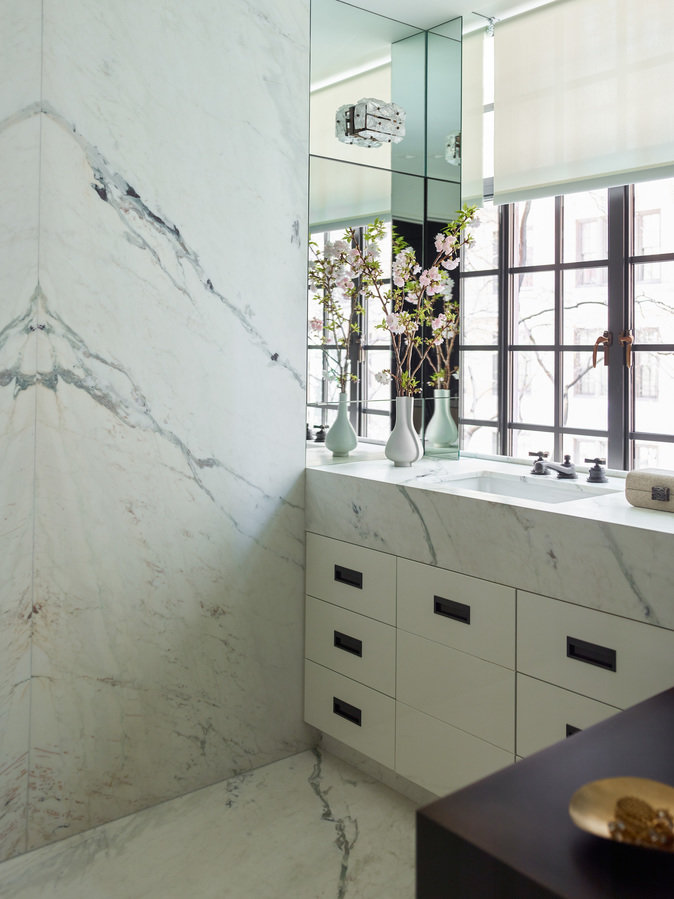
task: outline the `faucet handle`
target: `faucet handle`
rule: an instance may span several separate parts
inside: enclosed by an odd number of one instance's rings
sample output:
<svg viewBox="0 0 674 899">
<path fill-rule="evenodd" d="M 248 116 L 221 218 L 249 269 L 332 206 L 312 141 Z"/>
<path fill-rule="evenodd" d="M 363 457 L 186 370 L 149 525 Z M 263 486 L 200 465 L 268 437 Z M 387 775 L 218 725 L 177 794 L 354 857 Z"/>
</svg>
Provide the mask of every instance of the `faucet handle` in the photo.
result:
<svg viewBox="0 0 674 899">
<path fill-rule="evenodd" d="M 591 483 L 606 483 L 608 480 L 604 470 L 600 467 L 606 464 L 606 459 L 598 458 L 586 458 L 584 463 L 594 463 L 593 467 L 589 469 L 587 481 Z"/>
<path fill-rule="evenodd" d="M 549 452 L 545 451 L 546 452 L 542 451 L 533 452 L 529 451 L 529 456 L 537 456 L 539 461 L 541 461 L 549 456 Z"/>
</svg>

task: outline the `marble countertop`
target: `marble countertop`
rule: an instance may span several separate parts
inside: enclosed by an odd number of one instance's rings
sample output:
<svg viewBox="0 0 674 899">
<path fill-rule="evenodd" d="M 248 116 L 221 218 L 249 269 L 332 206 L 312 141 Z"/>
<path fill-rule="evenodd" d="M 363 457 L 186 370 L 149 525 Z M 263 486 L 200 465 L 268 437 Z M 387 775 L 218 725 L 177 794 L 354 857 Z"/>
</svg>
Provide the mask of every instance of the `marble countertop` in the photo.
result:
<svg viewBox="0 0 674 899">
<path fill-rule="evenodd" d="M 360 446 L 347 460 L 336 461 L 326 449 L 311 447 L 307 454 L 306 485 L 306 526 L 309 531 L 384 552 L 652 624 L 674 629 L 674 514 L 632 507 L 624 496 L 624 478 L 612 473 L 607 486 L 615 492 L 566 502 L 549 503 L 468 490 L 450 482 L 453 475 L 469 476 L 479 471 L 514 473 L 528 480 L 529 466 L 504 461 L 462 457 L 458 461 L 422 459 L 410 468 L 397 468 L 383 457 L 383 447 Z M 586 473 L 581 471 L 578 483 L 585 484 Z M 551 476 L 550 490 L 558 485 Z"/>
<path fill-rule="evenodd" d="M 625 496 L 625 473 L 610 472 L 607 484 L 597 486 L 598 494 L 562 502 L 542 502 L 522 497 L 513 497 L 462 489 L 460 477 L 486 471 L 520 476 L 527 479 L 531 469 L 531 464 L 487 458 L 463 456 L 457 460 L 438 460 L 425 457 L 410 467 L 396 467 L 384 457 L 383 447 L 375 444 L 359 444 L 358 448 L 347 458 L 334 457 L 326 448 L 313 445 L 307 449 L 307 467 L 330 471 L 344 476 L 400 486 L 460 495 L 486 502 L 545 511 L 553 515 L 561 515 L 659 532 L 674 535 L 674 514 L 631 506 Z M 562 481 L 562 489 L 578 485 L 582 491 L 587 483 L 587 466 L 578 469 L 578 481 Z M 545 478 L 553 493 L 558 482 L 553 474 Z"/>
</svg>

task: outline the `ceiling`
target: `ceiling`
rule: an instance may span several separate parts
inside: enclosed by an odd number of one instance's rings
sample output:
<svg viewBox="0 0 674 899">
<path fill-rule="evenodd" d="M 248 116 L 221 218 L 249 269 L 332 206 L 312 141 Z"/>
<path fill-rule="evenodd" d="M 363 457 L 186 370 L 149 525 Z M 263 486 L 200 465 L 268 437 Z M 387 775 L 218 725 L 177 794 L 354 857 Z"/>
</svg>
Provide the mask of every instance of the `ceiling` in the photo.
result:
<svg viewBox="0 0 674 899">
<path fill-rule="evenodd" d="M 480 13 L 485 17 L 505 18 L 538 6 L 546 5 L 557 0 L 346 0 L 352 5 L 414 26 L 421 29 L 428 29 L 460 16 L 464 19 L 464 32 L 485 24 L 485 19 L 474 13 Z"/>
</svg>

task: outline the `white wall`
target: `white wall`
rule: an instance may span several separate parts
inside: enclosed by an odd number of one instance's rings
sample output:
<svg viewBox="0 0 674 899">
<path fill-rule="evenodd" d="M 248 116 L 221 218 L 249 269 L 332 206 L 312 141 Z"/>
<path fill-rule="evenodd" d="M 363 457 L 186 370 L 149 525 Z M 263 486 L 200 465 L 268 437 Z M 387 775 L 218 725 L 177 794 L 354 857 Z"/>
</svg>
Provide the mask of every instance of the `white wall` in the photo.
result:
<svg viewBox="0 0 674 899">
<path fill-rule="evenodd" d="M 101 3 L 96 0 L 0 0 L 4 52 L 0 56 L 0 290 L 0 511 L 0 805 L 9 802 L 0 826 L 0 859 L 305 748 L 311 738 L 302 720 L 303 489 L 307 192 L 308 0 L 255 0 L 254 5 L 217 0 Z"/>
</svg>

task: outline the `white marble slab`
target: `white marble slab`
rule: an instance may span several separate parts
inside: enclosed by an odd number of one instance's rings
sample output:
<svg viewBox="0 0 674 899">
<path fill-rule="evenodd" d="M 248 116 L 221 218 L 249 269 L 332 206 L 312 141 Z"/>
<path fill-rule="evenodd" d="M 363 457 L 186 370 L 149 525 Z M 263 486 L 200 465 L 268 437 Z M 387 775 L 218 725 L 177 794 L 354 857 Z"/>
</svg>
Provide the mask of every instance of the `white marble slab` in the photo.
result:
<svg viewBox="0 0 674 899">
<path fill-rule="evenodd" d="M 307 751 L 267 766 L 17 858 L 0 866 L 0 892 L 5 899 L 92 899 L 183 899 L 190 895 L 202 899 L 282 897 L 297 899 L 411 899 L 414 894 L 414 804 L 338 759 L 316 751 Z"/>
<path fill-rule="evenodd" d="M 304 383 L 306 302 L 307 116 L 297 100 L 308 95 L 308 1 L 235 3 L 102 4 L 96 0 L 45 0 L 41 3 L 0 2 L 18 31 L 9 61 L 23 59 L 36 25 L 42 80 L 20 88 L 14 107 L 0 88 L 0 148 L 3 161 L 0 233 L 13 235 L 2 251 L 0 333 L 0 410 L 9 426 L 0 446 L 4 488 L 15 490 L 19 506 L 7 528 L 1 572 L 17 581 L 2 599 L 4 657 L 0 674 L 0 715 L 17 724 L 0 743 L 0 774 L 18 803 L 14 823 L 32 848 L 303 749 L 314 739 L 302 716 Z M 12 854 L 23 847 L 0 828 L 1 853 Z M 26 693 L 16 688 L 30 674 L 32 686 L 29 742 Z M 19 760 L 24 789 L 15 792 Z"/>
<path fill-rule="evenodd" d="M 36 359 L 36 337 L 28 306 L 37 281 L 39 201 L 39 118 L 35 112 L 40 93 L 40 0 L 0 0 L 0 619 L 0 861 L 26 848 L 26 804 L 29 760 L 30 638 L 31 631 L 34 493 L 34 445 L 35 397 L 33 389 Z"/>
<path fill-rule="evenodd" d="M 674 601 L 670 587 L 674 578 L 674 516 L 631 507 L 622 494 L 551 505 L 488 495 L 481 496 L 442 483 L 442 473 L 485 467 L 481 461 L 434 462 L 423 459 L 411 469 L 398 469 L 383 460 L 307 469 L 307 530 L 520 588 L 674 629 Z"/>
</svg>

